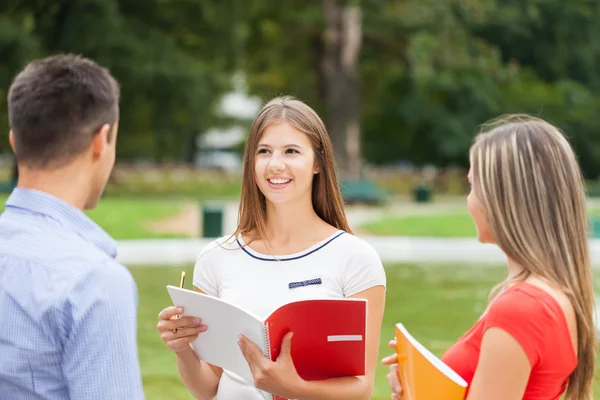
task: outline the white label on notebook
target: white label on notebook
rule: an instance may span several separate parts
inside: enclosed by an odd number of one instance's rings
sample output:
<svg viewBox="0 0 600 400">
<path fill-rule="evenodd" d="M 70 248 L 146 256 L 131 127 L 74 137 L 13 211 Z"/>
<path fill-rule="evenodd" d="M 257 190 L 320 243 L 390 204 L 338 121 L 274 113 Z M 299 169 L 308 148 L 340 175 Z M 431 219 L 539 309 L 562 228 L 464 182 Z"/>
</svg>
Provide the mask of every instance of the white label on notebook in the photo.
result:
<svg viewBox="0 0 600 400">
<path fill-rule="evenodd" d="M 327 341 L 329 342 L 350 341 L 362 341 L 364 336 L 360 335 L 330 335 L 327 337 Z"/>
</svg>

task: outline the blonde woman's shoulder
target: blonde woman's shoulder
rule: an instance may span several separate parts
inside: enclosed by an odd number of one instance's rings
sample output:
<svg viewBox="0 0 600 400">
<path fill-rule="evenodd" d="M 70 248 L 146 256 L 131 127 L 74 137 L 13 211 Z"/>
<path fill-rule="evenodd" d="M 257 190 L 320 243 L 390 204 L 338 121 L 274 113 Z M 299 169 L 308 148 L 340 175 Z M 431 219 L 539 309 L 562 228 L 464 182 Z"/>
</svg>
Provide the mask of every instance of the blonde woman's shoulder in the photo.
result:
<svg viewBox="0 0 600 400">
<path fill-rule="evenodd" d="M 530 276 L 525 282 L 544 291 L 555 300 L 562 310 L 566 320 L 573 343 L 575 348 L 577 348 L 577 319 L 574 307 L 568 296 L 560 289 L 542 279 L 535 276 Z"/>
</svg>

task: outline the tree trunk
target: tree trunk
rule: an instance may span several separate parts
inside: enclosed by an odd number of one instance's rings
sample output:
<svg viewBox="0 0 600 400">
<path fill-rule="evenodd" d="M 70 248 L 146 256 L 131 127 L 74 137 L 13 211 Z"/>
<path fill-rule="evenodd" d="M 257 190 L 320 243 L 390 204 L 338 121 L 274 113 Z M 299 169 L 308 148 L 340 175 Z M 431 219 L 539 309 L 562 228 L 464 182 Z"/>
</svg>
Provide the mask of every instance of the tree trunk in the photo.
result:
<svg viewBox="0 0 600 400">
<path fill-rule="evenodd" d="M 347 0 L 323 0 L 323 4 L 326 26 L 323 38 L 323 55 L 320 66 L 320 72 L 324 86 L 324 100 L 328 130 L 332 140 L 339 173 L 343 179 L 358 179 L 361 174 L 361 156 L 359 110 L 359 98 L 358 61 L 362 40 L 362 33 L 360 8 Z"/>
</svg>

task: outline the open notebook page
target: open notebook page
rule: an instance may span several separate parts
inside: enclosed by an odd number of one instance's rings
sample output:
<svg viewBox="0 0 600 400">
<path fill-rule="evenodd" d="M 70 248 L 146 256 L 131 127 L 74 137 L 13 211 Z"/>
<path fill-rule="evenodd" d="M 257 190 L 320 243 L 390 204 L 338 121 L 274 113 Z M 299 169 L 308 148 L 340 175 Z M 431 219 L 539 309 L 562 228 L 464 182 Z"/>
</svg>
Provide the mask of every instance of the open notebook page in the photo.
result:
<svg viewBox="0 0 600 400">
<path fill-rule="evenodd" d="M 253 378 L 247 362 L 243 356 L 238 345 L 238 334 L 243 334 L 256 344 L 265 352 L 264 339 L 264 325 L 259 317 L 217 298 L 192 291 L 168 285 L 167 288 L 174 305 L 184 307 L 184 316 L 194 316 L 200 318 L 208 328 L 206 332 L 201 333 L 192 345 L 201 360 L 221 367 L 239 376 L 253 385 Z"/>
</svg>

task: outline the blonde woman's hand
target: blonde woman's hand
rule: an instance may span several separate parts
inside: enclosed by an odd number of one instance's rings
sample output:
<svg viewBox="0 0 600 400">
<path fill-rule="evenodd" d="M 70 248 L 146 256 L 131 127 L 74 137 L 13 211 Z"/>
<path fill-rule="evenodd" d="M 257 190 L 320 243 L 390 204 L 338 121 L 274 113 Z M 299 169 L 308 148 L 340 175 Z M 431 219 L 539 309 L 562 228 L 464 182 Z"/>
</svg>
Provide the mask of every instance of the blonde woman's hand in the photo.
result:
<svg viewBox="0 0 600 400">
<path fill-rule="evenodd" d="M 161 338 L 165 343 L 169 349 L 177 353 L 186 350 L 190 349 L 190 343 L 196 339 L 199 334 L 206 331 L 207 327 L 201 324 L 201 319 L 193 317 L 182 317 L 178 318 L 184 311 L 182 307 L 167 307 L 158 314 L 158 323 L 156 327 L 160 334 Z"/>
<path fill-rule="evenodd" d="M 391 400 L 402 400 L 403 398 L 402 389 L 398 375 L 397 353 L 395 353 L 382 359 L 382 364 L 389 366 L 389 372 L 386 377 L 389 385 L 393 393 L 391 396 Z M 389 346 L 396 350 L 396 340 L 392 340 L 389 342 Z"/>
</svg>

